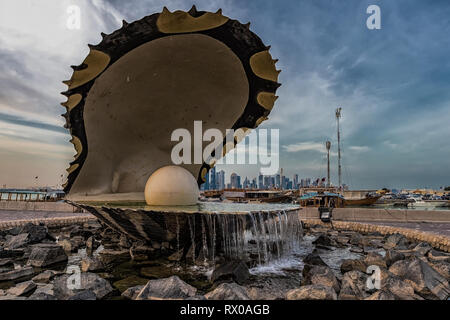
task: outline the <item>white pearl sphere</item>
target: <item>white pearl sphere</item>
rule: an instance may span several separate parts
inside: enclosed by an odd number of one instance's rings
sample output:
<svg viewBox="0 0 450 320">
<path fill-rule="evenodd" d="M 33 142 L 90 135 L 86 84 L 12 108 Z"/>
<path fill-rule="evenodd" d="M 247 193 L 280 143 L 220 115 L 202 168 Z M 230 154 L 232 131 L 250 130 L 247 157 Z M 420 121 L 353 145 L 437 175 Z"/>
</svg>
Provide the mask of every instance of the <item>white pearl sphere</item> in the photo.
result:
<svg viewBox="0 0 450 320">
<path fill-rule="evenodd" d="M 187 170 L 179 166 L 172 165 L 160 168 L 153 173 L 149 178 L 146 184 L 144 193 L 146 202 L 149 205 L 193 205 L 197 203 L 199 192 L 198 184 L 192 174 Z"/>
</svg>

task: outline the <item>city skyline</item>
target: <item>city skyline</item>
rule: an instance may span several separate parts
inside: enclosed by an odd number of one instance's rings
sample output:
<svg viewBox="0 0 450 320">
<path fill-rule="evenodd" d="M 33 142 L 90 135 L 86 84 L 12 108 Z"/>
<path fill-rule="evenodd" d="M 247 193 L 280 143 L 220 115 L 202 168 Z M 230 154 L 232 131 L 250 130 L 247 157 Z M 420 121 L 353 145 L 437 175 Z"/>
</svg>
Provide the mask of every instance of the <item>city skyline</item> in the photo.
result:
<svg viewBox="0 0 450 320">
<path fill-rule="evenodd" d="M 280 129 L 279 151 L 280 165 L 288 176 L 295 174 L 312 177 L 326 176 L 326 151 L 324 145 L 327 140 L 331 141 L 331 180 L 336 184 L 337 178 L 335 109 L 342 106 L 343 182 L 354 189 L 403 188 L 438 188 L 450 185 L 450 173 L 447 169 L 450 156 L 448 144 L 450 114 L 449 63 L 450 46 L 448 17 L 450 13 L 450 3 L 443 1 L 424 2 L 419 0 L 375 1 L 381 9 L 381 30 L 369 30 L 366 26 L 367 8 L 374 1 L 365 0 L 333 1 L 321 0 L 285 1 L 276 4 L 268 0 L 236 1 L 202 0 L 195 3 L 199 10 L 217 11 L 221 7 L 224 14 L 245 23 L 251 21 L 250 27 L 266 44 L 270 44 L 272 57 L 279 59 L 276 67 L 282 70 L 279 79 L 282 85 L 277 92 L 279 99 L 267 120 L 259 128 Z M 69 66 L 81 63 L 88 53 L 88 43 L 97 44 L 101 39 L 101 32 L 110 33 L 119 28 L 123 20 L 132 21 L 161 10 L 165 5 L 170 10 L 189 10 L 193 2 L 181 0 L 173 1 L 151 0 L 135 1 L 131 4 L 117 0 L 79 1 L 81 16 L 81 29 L 71 30 L 66 28 L 67 8 L 74 3 L 69 0 L 29 1 L 34 10 L 25 10 L 19 1 L 5 0 L 0 3 L 0 135 L 0 185 L 10 187 L 59 186 L 75 153 L 61 115 L 65 110 L 59 105 L 66 99 L 59 94 L 67 88 L 61 81 L 70 78 L 73 70 Z M 259 166 L 243 165 L 218 165 L 217 170 L 225 170 L 227 176 L 233 172 L 241 176 L 256 176 L 260 170 Z"/>
<path fill-rule="evenodd" d="M 245 176 L 244 181 L 241 176 L 233 172 L 229 176 L 229 180 L 225 179 L 226 175 L 224 170 L 217 171 L 214 166 L 208 173 L 205 178 L 207 180 L 201 186 L 201 190 L 212 190 L 235 189 L 297 189 L 300 187 L 309 187 L 318 186 L 325 187 L 327 184 L 326 177 L 318 177 L 314 178 L 310 177 L 301 177 L 297 174 L 294 174 L 291 178 L 280 173 L 273 175 L 263 175 L 261 172 L 257 177 Z M 344 183 L 342 188 L 348 188 Z M 331 184 L 330 187 L 336 187 L 336 185 Z"/>
</svg>

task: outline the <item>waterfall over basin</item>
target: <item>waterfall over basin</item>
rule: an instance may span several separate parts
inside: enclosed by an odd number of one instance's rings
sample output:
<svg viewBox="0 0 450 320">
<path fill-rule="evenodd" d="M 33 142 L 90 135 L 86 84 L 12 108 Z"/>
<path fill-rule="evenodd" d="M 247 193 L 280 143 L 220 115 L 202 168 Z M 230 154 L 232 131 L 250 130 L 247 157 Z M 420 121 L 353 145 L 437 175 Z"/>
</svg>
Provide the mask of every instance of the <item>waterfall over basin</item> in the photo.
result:
<svg viewBox="0 0 450 320">
<path fill-rule="evenodd" d="M 180 259 L 191 263 L 200 264 L 213 263 L 219 255 L 232 259 L 241 259 L 245 261 L 253 261 L 258 264 L 263 264 L 282 257 L 298 245 L 303 233 L 302 226 L 298 213 L 299 208 L 293 205 L 275 204 L 245 204 L 204 202 L 193 206 L 147 206 L 141 203 L 120 204 L 115 206 L 110 203 L 83 204 L 77 203 L 72 204 L 88 211 L 112 228 L 135 240 L 140 240 L 150 243 L 154 241 L 167 243 L 171 252 L 179 253 Z"/>
</svg>

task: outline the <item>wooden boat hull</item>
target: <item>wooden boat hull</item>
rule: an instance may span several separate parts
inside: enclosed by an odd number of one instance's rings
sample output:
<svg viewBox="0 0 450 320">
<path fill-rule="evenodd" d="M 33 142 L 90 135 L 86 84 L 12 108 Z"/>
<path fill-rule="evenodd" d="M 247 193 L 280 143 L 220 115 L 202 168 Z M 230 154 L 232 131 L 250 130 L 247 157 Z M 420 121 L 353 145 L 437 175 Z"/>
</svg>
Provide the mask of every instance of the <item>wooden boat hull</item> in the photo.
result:
<svg viewBox="0 0 450 320">
<path fill-rule="evenodd" d="M 375 204 L 381 196 L 382 195 L 373 197 L 368 197 L 361 199 L 345 199 L 344 201 L 344 205 L 347 206 L 367 206 Z"/>
</svg>

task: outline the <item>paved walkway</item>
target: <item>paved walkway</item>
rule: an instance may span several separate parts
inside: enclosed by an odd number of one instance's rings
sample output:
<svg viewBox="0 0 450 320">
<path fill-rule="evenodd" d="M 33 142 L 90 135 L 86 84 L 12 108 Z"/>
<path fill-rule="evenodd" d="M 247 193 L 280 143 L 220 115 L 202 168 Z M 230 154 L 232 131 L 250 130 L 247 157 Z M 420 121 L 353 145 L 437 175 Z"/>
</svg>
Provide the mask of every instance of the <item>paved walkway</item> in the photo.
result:
<svg viewBox="0 0 450 320">
<path fill-rule="evenodd" d="M 26 220 L 56 218 L 61 218 L 84 217 L 92 217 L 92 215 L 88 213 L 59 212 L 37 211 L 27 211 L 5 210 L 0 210 L 0 222 L 19 220 Z"/>
</svg>

